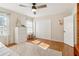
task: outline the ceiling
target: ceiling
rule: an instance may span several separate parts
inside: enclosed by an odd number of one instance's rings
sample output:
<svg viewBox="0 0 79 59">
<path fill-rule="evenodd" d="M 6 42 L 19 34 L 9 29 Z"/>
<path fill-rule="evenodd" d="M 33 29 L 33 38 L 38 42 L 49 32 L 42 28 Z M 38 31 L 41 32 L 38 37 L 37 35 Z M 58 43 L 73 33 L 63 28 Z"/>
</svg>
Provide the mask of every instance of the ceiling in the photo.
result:
<svg viewBox="0 0 79 59">
<path fill-rule="evenodd" d="M 46 8 L 38 9 L 37 8 L 37 13 L 38 14 L 34 15 L 31 8 L 27 7 L 23 8 L 25 7 L 20 7 L 19 5 L 20 3 L 0 3 L 0 7 L 2 7 L 16 12 L 29 16 L 33 17 L 36 16 L 37 17 L 42 16 L 51 15 L 63 12 L 68 10 L 69 9 L 73 9 L 75 5 L 76 4 L 69 3 L 44 3 L 44 4 L 48 5 L 47 6 Z M 30 3 L 21 3 L 23 4 L 27 6 L 32 6 L 32 4 Z M 36 3 L 38 4 L 36 5 L 42 5 L 43 3 Z"/>
</svg>

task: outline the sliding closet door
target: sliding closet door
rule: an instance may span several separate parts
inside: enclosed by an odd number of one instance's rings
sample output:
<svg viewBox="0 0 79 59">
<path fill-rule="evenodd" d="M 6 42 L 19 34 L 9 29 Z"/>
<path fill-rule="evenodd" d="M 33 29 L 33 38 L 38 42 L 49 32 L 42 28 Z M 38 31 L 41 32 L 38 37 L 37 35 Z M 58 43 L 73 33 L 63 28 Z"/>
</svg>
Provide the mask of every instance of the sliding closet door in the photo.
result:
<svg viewBox="0 0 79 59">
<path fill-rule="evenodd" d="M 37 19 L 36 20 L 36 36 L 37 38 L 48 39 L 50 40 L 51 38 L 51 20 L 48 18 L 39 18 Z"/>
</svg>

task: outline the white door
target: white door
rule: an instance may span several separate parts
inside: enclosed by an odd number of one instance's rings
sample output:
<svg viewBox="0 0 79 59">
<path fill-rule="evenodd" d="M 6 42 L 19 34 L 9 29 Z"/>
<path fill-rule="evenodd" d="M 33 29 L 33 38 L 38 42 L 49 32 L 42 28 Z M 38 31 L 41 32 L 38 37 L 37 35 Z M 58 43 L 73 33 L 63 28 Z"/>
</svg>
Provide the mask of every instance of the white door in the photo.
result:
<svg viewBox="0 0 79 59">
<path fill-rule="evenodd" d="M 49 19 L 43 18 L 45 19 L 43 19 L 39 20 L 41 19 L 36 20 L 36 37 L 40 38 L 45 39 L 51 40 L 51 20 Z"/>
<path fill-rule="evenodd" d="M 74 45 L 74 22 L 75 24 L 74 19 L 72 15 L 70 16 L 68 16 L 64 18 L 64 43 L 65 43 L 73 47 Z"/>
</svg>

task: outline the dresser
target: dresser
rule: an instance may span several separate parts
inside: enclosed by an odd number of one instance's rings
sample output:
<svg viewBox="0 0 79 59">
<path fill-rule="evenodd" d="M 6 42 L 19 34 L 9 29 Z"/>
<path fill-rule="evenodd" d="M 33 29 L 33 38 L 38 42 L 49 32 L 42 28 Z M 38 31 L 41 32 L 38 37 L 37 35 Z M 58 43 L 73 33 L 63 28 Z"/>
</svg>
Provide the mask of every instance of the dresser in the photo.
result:
<svg viewBox="0 0 79 59">
<path fill-rule="evenodd" d="M 15 43 L 21 43 L 26 41 L 27 39 L 27 34 L 26 27 L 16 27 L 15 30 Z"/>
</svg>

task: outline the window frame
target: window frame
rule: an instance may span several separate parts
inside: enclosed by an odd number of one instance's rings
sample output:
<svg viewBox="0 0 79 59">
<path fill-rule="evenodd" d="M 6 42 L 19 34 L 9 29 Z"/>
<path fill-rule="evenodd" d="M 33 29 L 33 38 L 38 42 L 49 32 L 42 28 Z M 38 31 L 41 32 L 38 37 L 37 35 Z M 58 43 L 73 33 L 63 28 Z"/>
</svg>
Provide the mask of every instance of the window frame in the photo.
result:
<svg viewBox="0 0 79 59">
<path fill-rule="evenodd" d="M 6 17 L 7 20 L 5 20 L 5 22 L 8 21 L 7 22 L 6 25 L 0 26 L 2 27 L 4 28 L 0 28 L 3 30 L 0 30 L 2 33 L 0 33 L 0 36 L 8 36 L 9 34 L 9 14 L 5 13 L 1 13 L 0 11 L 0 16 Z"/>
<path fill-rule="evenodd" d="M 26 24 L 27 32 L 28 36 L 30 34 L 33 34 L 33 24 L 33 20 L 29 19 L 27 21 L 26 19 Z M 28 21 L 31 22 L 31 26 L 30 27 L 27 23 Z M 30 31 L 31 29 L 32 31 Z"/>
</svg>

